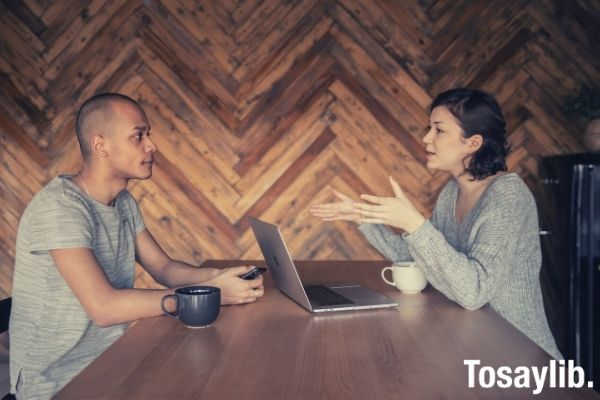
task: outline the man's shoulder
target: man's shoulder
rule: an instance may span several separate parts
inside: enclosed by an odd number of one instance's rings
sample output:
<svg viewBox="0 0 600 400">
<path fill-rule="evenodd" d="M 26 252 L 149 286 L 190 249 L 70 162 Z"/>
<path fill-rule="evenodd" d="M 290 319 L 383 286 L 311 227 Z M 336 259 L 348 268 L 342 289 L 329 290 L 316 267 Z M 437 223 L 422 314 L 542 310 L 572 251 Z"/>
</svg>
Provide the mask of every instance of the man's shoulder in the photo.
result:
<svg viewBox="0 0 600 400">
<path fill-rule="evenodd" d="M 26 208 L 25 214 L 36 214 L 42 212 L 52 212 L 60 209 L 66 211 L 87 210 L 88 206 L 83 195 L 74 188 L 72 183 L 69 182 L 67 176 L 57 176 L 50 181 L 37 193 L 34 196 Z"/>
</svg>

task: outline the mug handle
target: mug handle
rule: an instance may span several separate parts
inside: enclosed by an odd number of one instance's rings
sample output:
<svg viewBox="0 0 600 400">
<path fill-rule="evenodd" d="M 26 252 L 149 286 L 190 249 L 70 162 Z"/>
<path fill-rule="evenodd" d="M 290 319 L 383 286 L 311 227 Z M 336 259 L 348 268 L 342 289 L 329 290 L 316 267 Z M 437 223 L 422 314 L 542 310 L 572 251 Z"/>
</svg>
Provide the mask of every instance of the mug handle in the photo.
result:
<svg viewBox="0 0 600 400">
<path fill-rule="evenodd" d="M 389 284 L 387 285 L 395 286 L 395 283 L 392 281 L 387 280 L 386 276 L 385 278 L 385 273 L 387 270 L 391 270 L 394 268 L 390 267 L 385 267 L 381 272 L 381 276 L 385 283 Z"/>
<path fill-rule="evenodd" d="M 161 302 L 161 307 L 164 312 L 164 313 L 168 314 L 172 316 L 177 316 L 177 311 L 179 307 L 179 303 L 178 296 L 173 294 L 169 294 L 162 297 Z M 174 312 L 169 312 L 165 307 L 164 303 L 167 298 L 170 298 L 168 297 L 172 297 L 175 299 L 176 303 L 176 311 Z"/>
</svg>

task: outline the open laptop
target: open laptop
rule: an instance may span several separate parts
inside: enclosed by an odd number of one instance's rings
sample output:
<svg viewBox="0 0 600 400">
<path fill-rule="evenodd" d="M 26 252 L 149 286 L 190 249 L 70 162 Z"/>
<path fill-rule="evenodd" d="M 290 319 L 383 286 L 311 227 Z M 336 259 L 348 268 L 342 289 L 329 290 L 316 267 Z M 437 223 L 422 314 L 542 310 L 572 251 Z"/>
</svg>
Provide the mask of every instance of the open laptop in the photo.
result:
<svg viewBox="0 0 600 400">
<path fill-rule="evenodd" d="M 355 284 L 339 285 L 315 285 L 303 286 L 296 268 L 278 227 L 255 218 L 250 217 L 250 224 L 276 285 L 282 292 L 304 308 L 312 312 L 320 312 L 382 308 L 393 307 L 398 305 L 395 301 L 374 291 Z"/>
</svg>

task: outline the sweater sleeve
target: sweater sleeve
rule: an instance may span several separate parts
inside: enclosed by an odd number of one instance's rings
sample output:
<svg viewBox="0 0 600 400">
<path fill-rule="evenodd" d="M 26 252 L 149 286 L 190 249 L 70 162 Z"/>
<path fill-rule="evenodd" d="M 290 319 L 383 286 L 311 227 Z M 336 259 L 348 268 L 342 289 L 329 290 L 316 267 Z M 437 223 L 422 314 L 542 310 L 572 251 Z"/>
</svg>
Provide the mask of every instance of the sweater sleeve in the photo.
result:
<svg viewBox="0 0 600 400">
<path fill-rule="evenodd" d="M 404 235 L 398 234 L 394 232 L 386 226 L 381 224 L 360 224 L 358 228 L 360 232 L 364 235 L 368 242 L 382 254 L 387 259 L 393 262 L 414 261 L 414 259 L 410 252 L 408 244 L 404 239 Z M 436 227 L 440 226 L 441 219 L 440 216 L 444 212 L 440 210 L 447 206 L 447 199 L 449 195 L 449 187 L 447 184 L 440 193 L 439 197 L 431 217 L 431 224 Z"/>
<path fill-rule="evenodd" d="M 427 278 L 434 287 L 465 308 L 471 310 L 477 309 L 488 303 L 499 289 L 507 282 L 516 254 L 517 242 L 525 240 L 538 240 L 534 232 L 527 232 L 526 227 L 531 225 L 530 218 L 538 218 L 533 200 L 519 192 L 509 191 L 488 198 L 475 222 L 471 231 L 468 250 L 464 252 L 459 251 L 449 244 L 443 234 L 428 221 L 413 233 L 404 236 L 410 252 L 424 271 Z"/>
<path fill-rule="evenodd" d="M 370 244 L 374 247 L 387 259 L 393 262 L 408 261 L 412 261 L 412 257 L 409 252 L 408 245 L 402 237 L 401 235 L 395 233 L 385 226 L 380 224 L 361 224 L 358 229 L 365 237 Z"/>
</svg>

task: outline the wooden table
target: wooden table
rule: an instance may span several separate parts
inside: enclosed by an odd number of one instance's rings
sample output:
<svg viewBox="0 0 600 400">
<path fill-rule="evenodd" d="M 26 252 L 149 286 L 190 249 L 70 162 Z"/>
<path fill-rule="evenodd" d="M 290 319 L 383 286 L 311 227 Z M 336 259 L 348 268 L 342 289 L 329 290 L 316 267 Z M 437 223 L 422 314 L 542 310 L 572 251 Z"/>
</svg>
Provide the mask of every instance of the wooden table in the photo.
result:
<svg viewBox="0 0 600 400">
<path fill-rule="evenodd" d="M 550 359 L 542 350 L 488 307 L 473 312 L 464 310 L 430 287 L 419 295 L 405 295 L 380 281 L 379 272 L 386 262 L 298 262 L 303 282 L 359 282 L 399 300 L 399 307 L 385 310 L 356 311 L 317 315 L 308 313 L 274 288 L 269 273 L 265 275 L 266 295 L 255 304 L 222 307 L 220 316 L 213 326 L 203 329 L 187 329 L 174 318 L 163 316 L 140 321 L 57 395 L 58 399 L 219 399 L 303 399 L 426 399 L 533 398 L 532 389 L 468 388 L 466 359 L 480 359 L 483 366 L 545 366 Z M 600 395 L 588 389 L 575 390 L 546 388 L 535 399 L 599 399 Z M 211 266 L 240 265 L 249 262 L 231 261 L 215 261 L 204 264 Z"/>
</svg>

